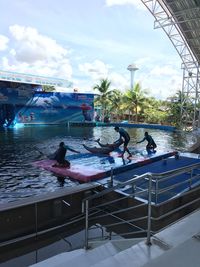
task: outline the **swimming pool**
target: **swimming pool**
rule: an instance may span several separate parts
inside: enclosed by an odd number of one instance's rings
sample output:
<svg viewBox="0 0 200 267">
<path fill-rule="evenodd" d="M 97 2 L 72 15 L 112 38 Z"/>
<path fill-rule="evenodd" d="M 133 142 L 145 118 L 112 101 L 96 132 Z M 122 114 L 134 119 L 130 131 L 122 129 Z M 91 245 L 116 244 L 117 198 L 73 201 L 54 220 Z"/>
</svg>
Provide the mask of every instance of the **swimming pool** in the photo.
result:
<svg viewBox="0 0 200 267">
<path fill-rule="evenodd" d="M 82 144 L 84 143 L 91 146 L 95 145 L 94 139 L 100 138 L 103 143 L 112 142 L 118 138 L 118 133 L 114 132 L 113 127 L 66 127 L 61 125 L 38 126 L 7 129 L 0 129 L 0 148 L 1 152 L 0 159 L 0 192 L 1 196 L 0 203 L 5 203 L 28 197 L 58 190 L 62 187 L 75 186 L 78 182 L 66 179 L 64 183 L 51 173 L 33 166 L 32 162 L 43 158 L 55 151 L 59 143 L 63 141 L 75 149 L 83 153 L 87 153 Z M 149 133 L 153 136 L 160 150 L 175 150 L 173 149 L 183 150 L 188 147 L 189 147 L 193 140 L 191 135 L 187 134 L 168 132 L 160 130 L 149 129 Z M 128 131 L 131 137 L 130 146 L 135 146 L 136 141 L 142 139 L 144 132 L 148 130 L 146 129 L 127 128 Z M 137 145 L 138 149 L 145 149 L 145 142 Z M 73 155 L 70 151 L 67 155 Z"/>
</svg>

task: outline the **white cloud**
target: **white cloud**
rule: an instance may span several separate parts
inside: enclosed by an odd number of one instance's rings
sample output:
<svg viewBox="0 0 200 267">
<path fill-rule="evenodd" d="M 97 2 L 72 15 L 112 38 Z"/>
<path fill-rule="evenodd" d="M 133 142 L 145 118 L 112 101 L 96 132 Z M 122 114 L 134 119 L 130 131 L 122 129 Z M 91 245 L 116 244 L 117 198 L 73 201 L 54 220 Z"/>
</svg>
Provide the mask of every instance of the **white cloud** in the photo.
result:
<svg viewBox="0 0 200 267">
<path fill-rule="evenodd" d="M 175 70 L 173 74 L 169 75 L 169 72 L 164 72 L 163 70 L 163 74 L 157 75 L 156 75 L 149 73 L 145 76 L 145 74 L 141 80 L 141 84 L 143 89 L 145 89 L 147 88 L 149 92 L 149 95 L 154 97 L 158 99 L 165 99 L 170 96 L 175 94 L 178 91 L 176 90 L 181 90 L 182 79 L 181 75 L 178 75 L 178 74 Z"/>
<path fill-rule="evenodd" d="M 141 0 L 106 0 L 106 5 L 109 7 L 116 5 L 132 5 L 139 9 L 146 9 L 142 3 Z"/>
<path fill-rule="evenodd" d="M 160 99 L 164 99 L 170 95 L 176 94 L 174 93 L 181 88 L 181 83 L 182 79 L 181 76 L 176 69 L 169 65 L 166 65 L 161 67 L 157 65 L 151 71 L 151 68 L 143 70 L 142 67 L 143 63 L 138 71 L 135 76 L 134 83 L 140 82 L 143 90 L 148 89 L 149 95 Z M 81 88 L 81 89 L 85 88 L 86 91 L 90 89 L 92 93 L 92 88 L 94 84 L 99 83 L 99 80 L 103 78 L 108 78 L 111 82 L 111 89 L 118 89 L 123 92 L 130 87 L 130 76 L 128 72 L 124 75 L 121 74 L 113 70 L 110 66 L 99 60 L 95 60 L 94 62 L 90 63 L 86 63 L 79 65 L 79 69 L 89 78 L 87 82 L 81 84 Z M 134 62 L 139 62 L 139 61 L 143 62 L 150 61 L 150 58 L 144 58 L 140 60 L 139 59 Z M 79 86 L 77 82 L 77 88 L 80 88 L 80 80 L 79 82 Z"/>
<path fill-rule="evenodd" d="M 61 59 L 67 55 L 68 51 L 61 46 L 54 40 L 46 36 L 39 34 L 37 30 L 35 28 L 19 26 L 20 25 L 14 25 L 9 27 L 10 31 L 11 34 L 16 43 L 16 59 L 19 61 L 28 63 L 32 63 L 37 61 L 52 60 L 56 61 Z"/>
<path fill-rule="evenodd" d="M 9 53 L 3 57 L 1 61 L 2 69 L 12 71 L 23 73 L 33 74 L 43 76 L 54 77 L 66 79 L 71 79 L 72 73 L 72 68 L 70 62 L 68 58 L 69 50 L 65 49 L 54 40 L 46 36 L 42 35 L 38 33 L 37 29 L 29 27 L 25 27 L 17 25 L 9 26 L 10 31 L 12 40 L 10 49 Z"/>
<path fill-rule="evenodd" d="M 122 75 L 115 72 L 111 72 L 109 76 L 109 80 L 111 80 L 112 84 L 112 88 L 117 89 L 121 91 L 125 91 L 129 86 L 130 82 Z"/>
<path fill-rule="evenodd" d="M 90 82 L 92 81 L 88 80 L 82 80 L 84 81 L 77 80 L 73 80 L 74 87 L 77 91 L 78 90 L 79 93 L 94 93 L 93 87 L 94 85 L 95 84 Z M 73 91 L 72 89 L 71 92 Z"/>
<path fill-rule="evenodd" d="M 0 35 L 0 51 L 3 51 L 7 49 L 7 47 L 9 40 L 6 36 L 2 35 Z"/>
<path fill-rule="evenodd" d="M 145 57 L 136 59 L 133 63 L 134 65 L 134 62 L 136 66 L 143 66 L 152 62 L 152 58 L 149 56 L 150 57 Z"/>
<path fill-rule="evenodd" d="M 99 60 L 95 60 L 95 61 L 91 63 L 87 63 L 81 64 L 79 66 L 79 70 L 81 71 L 91 79 L 92 86 L 90 85 L 91 90 L 95 83 L 98 83 L 100 79 L 108 79 L 110 82 L 111 80 L 111 88 L 114 89 L 118 89 L 122 91 L 124 91 L 126 87 L 127 88 L 129 83 L 126 77 L 116 72 L 112 71 L 112 67 Z M 85 85 L 86 88 L 90 87 L 87 85 Z"/>
<path fill-rule="evenodd" d="M 157 65 L 151 71 L 151 67 L 157 64 L 150 58 L 142 58 L 134 61 L 137 65 L 139 61 L 141 64 L 135 76 L 134 83 L 139 82 L 144 90 L 149 91 L 149 95 L 154 97 L 158 99 L 166 99 L 167 97 L 176 93 L 176 91 L 181 89 L 182 76 L 181 75 L 176 68 L 170 65 L 166 65 L 161 67 Z M 100 78 L 108 78 L 111 82 L 111 89 L 118 89 L 123 92 L 130 87 L 130 76 L 128 71 L 123 75 L 116 71 L 110 66 L 99 60 L 95 60 L 94 62 L 86 63 L 79 65 L 79 69 L 84 73 L 84 79 L 82 80 L 74 80 L 74 87 L 78 88 L 80 92 L 94 92 L 92 88 L 93 88 L 94 84 L 99 83 Z M 143 67 L 147 61 L 151 63 L 150 67 L 141 68 Z M 85 79 L 85 77 L 86 76 L 89 78 Z"/>
<path fill-rule="evenodd" d="M 79 64 L 79 70 L 94 80 L 102 79 L 103 78 L 107 78 L 108 74 L 109 66 L 107 65 L 103 62 L 99 60 L 95 60 L 93 63 L 89 63 Z"/>
<path fill-rule="evenodd" d="M 2 57 L 0 63 L 3 70 L 11 71 L 50 77 L 54 77 L 71 80 L 72 78 L 72 67 L 69 60 L 70 51 L 59 44 L 53 39 L 39 33 L 36 28 L 26 27 L 14 25 L 9 27 L 11 35 L 11 41 L 6 37 L 6 44 L 9 44 L 9 52 Z M 136 74 L 134 81 L 135 83 L 140 80 L 143 89 L 149 88 L 151 91 L 151 95 L 161 98 L 167 97 L 173 91 L 180 89 L 181 83 L 180 75 L 176 69 L 177 61 L 172 62 L 172 59 L 167 61 L 167 65 L 162 64 L 163 59 L 165 63 L 166 59 L 157 55 L 147 55 L 143 57 L 139 57 L 129 61 L 128 63 L 134 63 L 139 69 Z M 97 59 L 90 62 L 86 62 L 78 65 L 79 71 L 76 72 L 76 80 L 74 79 L 74 84 L 73 88 L 77 88 L 82 92 L 93 92 L 92 87 L 102 79 L 108 78 L 111 82 L 111 88 L 114 89 L 116 88 L 123 91 L 130 87 L 130 73 L 126 70 L 127 64 L 124 68 L 121 74 L 119 69 L 116 70 L 112 67 L 101 60 Z M 117 46 L 115 42 L 111 40 L 103 40 L 104 46 L 108 49 L 116 50 L 118 53 L 122 51 L 126 51 L 133 48 L 128 45 L 123 43 Z M 135 3 L 139 1 L 110 1 L 112 0 L 106 2 L 110 5 L 119 4 Z M 102 47 L 102 42 L 98 42 L 94 39 L 93 45 L 98 48 Z M 74 50 L 73 55 L 74 53 L 73 60 L 76 55 Z M 80 60 L 85 60 L 82 56 Z M 64 87 L 62 91 L 66 91 Z"/>
<path fill-rule="evenodd" d="M 156 66 L 152 69 L 150 73 L 151 75 L 160 76 L 162 75 L 169 76 L 173 75 L 177 73 L 177 70 L 171 66 L 167 65 L 161 67 L 160 66 Z"/>
</svg>

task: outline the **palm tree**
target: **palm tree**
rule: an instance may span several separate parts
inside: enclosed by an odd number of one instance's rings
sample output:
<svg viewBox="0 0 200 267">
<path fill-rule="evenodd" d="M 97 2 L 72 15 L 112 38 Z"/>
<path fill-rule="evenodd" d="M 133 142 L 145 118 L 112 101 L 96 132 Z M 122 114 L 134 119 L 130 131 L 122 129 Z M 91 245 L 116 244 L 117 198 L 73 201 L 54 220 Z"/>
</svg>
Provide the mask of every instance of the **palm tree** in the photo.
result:
<svg viewBox="0 0 200 267">
<path fill-rule="evenodd" d="M 178 90 L 174 96 L 168 98 L 168 103 L 167 101 L 170 110 L 169 115 L 169 121 L 176 126 L 179 127 L 181 126 L 182 109 L 185 110 L 186 110 L 189 104 L 188 105 L 187 97 L 183 94 L 181 90 Z"/>
<path fill-rule="evenodd" d="M 98 90 L 99 94 L 96 98 L 96 103 L 99 103 L 101 107 L 102 111 L 102 120 L 104 120 L 104 116 L 106 111 L 106 107 L 109 101 L 109 97 L 111 96 L 111 92 L 112 92 L 110 89 L 111 81 L 110 81 L 107 79 L 101 79 L 100 82 L 100 84 L 96 84 L 93 88 L 94 90 Z"/>
<path fill-rule="evenodd" d="M 168 109 L 168 108 L 166 105 L 165 101 L 160 100 L 156 99 L 153 97 L 148 97 L 145 102 L 144 104 L 144 108 L 141 110 L 143 118 L 144 118 L 145 122 L 150 123 L 164 123 L 166 120 Z"/>
<path fill-rule="evenodd" d="M 109 96 L 109 105 L 108 105 L 110 113 L 116 115 L 116 118 L 118 122 L 119 120 L 119 115 L 122 114 L 123 110 L 122 108 L 123 100 L 122 102 L 123 96 L 123 95 L 121 91 L 117 89 L 114 89 Z"/>
<path fill-rule="evenodd" d="M 125 107 L 129 110 L 129 114 L 133 114 L 134 111 L 135 113 L 135 120 L 137 123 L 138 119 L 138 108 L 143 105 L 143 104 L 145 100 L 144 91 L 143 92 L 139 83 L 137 83 L 134 87 L 133 89 L 129 89 L 129 90 L 125 92 L 124 97 Z"/>
</svg>

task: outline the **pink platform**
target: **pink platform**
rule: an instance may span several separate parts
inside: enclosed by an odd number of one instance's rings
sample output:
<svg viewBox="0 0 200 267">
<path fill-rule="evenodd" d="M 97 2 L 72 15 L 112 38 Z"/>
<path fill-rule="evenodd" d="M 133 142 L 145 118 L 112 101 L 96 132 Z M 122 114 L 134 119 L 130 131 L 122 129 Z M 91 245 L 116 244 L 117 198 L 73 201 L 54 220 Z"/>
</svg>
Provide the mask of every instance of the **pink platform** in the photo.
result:
<svg viewBox="0 0 200 267">
<path fill-rule="evenodd" d="M 67 176 L 83 182 L 87 182 L 98 179 L 103 178 L 105 175 L 105 171 L 103 170 L 98 170 L 97 168 L 93 168 L 81 165 L 78 165 L 71 163 L 71 165 L 70 169 L 65 168 L 53 167 L 51 166 L 57 162 L 54 160 L 44 159 L 46 160 L 37 161 L 33 163 L 34 165 L 35 166 L 40 167 L 44 169 L 52 172 L 58 175 L 63 177 L 67 177 Z"/>
<path fill-rule="evenodd" d="M 88 182 L 94 180 L 101 179 L 110 176 L 112 164 L 114 163 L 115 174 L 117 174 L 140 167 L 147 164 L 167 158 L 173 156 L 178 153 L 174 151 L 169 152 L 165 153 L 162 152 L 151 155 L 141 156 L 141 154 L 137 155 L 133 155 L 130 159 L 124 158 L 119 158 L 119 154 L 113 154 L 112 156 L 113 162 L 109 165 L 100 165 L 105 163 L 104 160 L 108 162 L 108 157 L 96 157 L 98 156 L 85 157 L 85 154 L 80 154 L 76 160 L 70 160 L 72 166 L 68 169 L 66 168 L 54 167 L 51 166 L 57 162 L 54 160 L 46 159 L 38 161 L 33 163 L 34 166 L 39 167 L 52 172 L 59 176 L 64 177 L 69 177 L 82 182 Z M 128 161 L 124 166 L 124 160 Z M 88 162 L 92 164 L 88 167 Z M 102 161 L 103 158 L 103 163 Z"/>
</svg>

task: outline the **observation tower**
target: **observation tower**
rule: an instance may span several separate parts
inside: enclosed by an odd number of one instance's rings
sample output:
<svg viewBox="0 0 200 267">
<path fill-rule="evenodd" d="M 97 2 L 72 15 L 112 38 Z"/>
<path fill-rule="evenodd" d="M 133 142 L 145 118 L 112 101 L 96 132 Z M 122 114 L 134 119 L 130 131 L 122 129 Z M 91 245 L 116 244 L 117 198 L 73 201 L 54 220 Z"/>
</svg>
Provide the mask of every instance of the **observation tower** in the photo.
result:
<svg viewBox="0 0 200 267">
<path fill-rule="evenodd" d="M 130 64 L 127 68 L 127 70 L 129 70 L 131 74 L 131 79 L 130 88 L 133 89 L 134 83 L 134 77 L 135 71 L 139 70 L 138 69 L 135 64 Z"/>
</svg>

